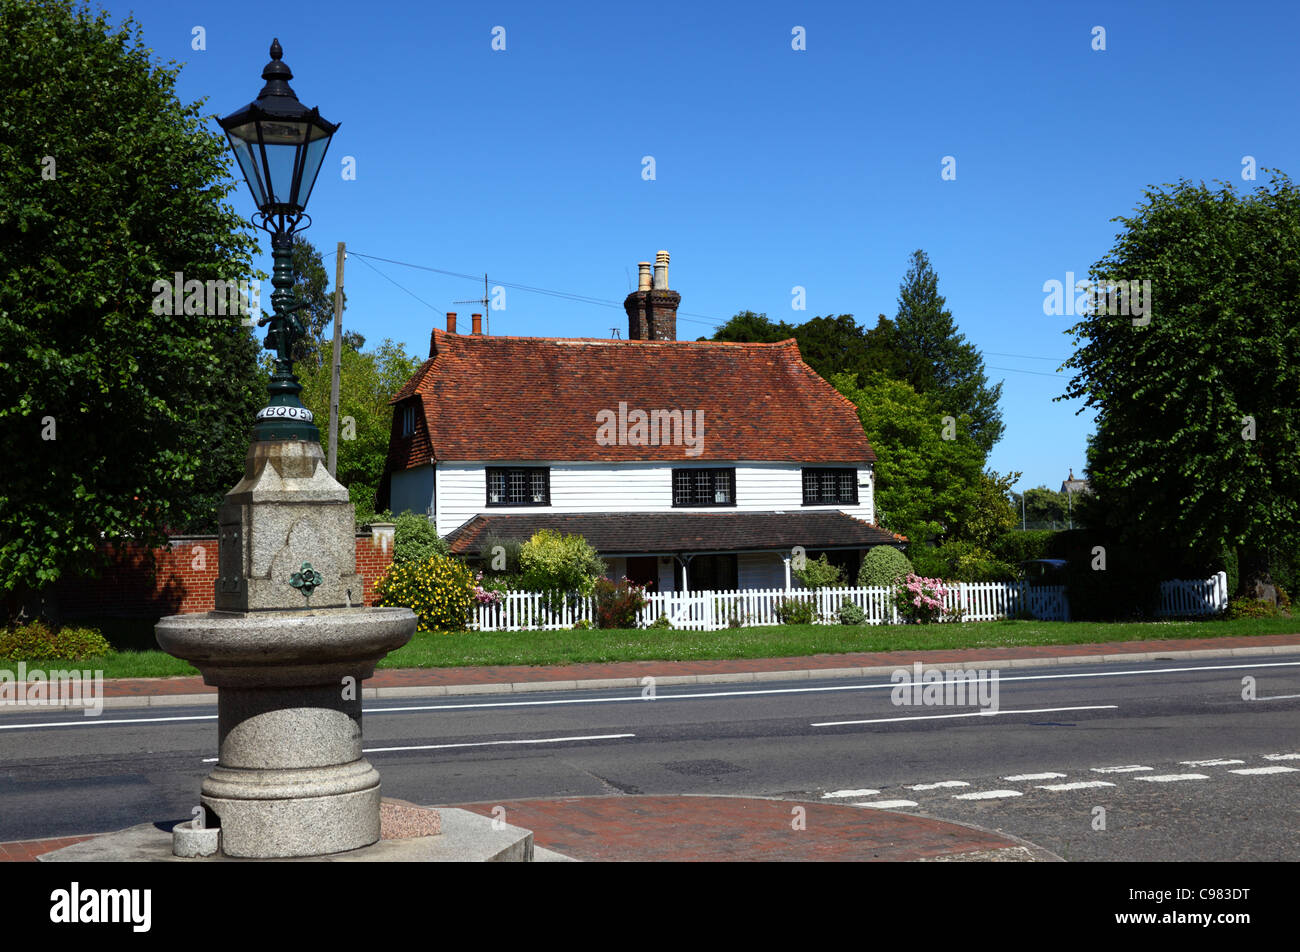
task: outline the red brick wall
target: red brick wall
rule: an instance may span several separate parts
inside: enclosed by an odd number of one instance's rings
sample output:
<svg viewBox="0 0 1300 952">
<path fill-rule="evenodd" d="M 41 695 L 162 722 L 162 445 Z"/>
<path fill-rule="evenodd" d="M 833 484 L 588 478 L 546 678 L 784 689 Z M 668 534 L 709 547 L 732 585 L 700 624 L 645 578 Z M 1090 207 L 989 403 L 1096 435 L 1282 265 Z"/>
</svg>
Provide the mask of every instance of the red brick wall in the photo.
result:
<svg viewBox="0 0 1300 952">
<path fill-rule="evenodd" d="M 218 564 L 217 536 L 187 536 L 172 538 L 171 550 L 148 550 L 133 547 L 125 550 L 103 569 L 99 577 L 63 581 L 58 586 L 58 600 L 61 612 L 70 619 L 98 617 L 153 618 L 174 614 L 213 610 Z M 374 605 L 374 583 L 391 561 L 391 546 L 385 552 L 370 534 L 356 536 L 356 570 L 364 578 L 364 600 L 366 605 Z"/>
</svg>

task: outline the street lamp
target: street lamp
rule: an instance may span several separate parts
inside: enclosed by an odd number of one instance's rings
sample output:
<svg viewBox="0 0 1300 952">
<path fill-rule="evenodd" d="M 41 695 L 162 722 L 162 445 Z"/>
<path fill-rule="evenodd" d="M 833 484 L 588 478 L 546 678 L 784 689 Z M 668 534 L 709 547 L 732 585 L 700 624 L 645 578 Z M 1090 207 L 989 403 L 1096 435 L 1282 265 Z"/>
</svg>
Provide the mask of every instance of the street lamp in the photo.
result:
<svg viewBox="0 0 1300 952">
<path fill-rule="evenodd" d="M 276 351 L 275 369 L 268 386 L 270 402 L 256 414 L 253 440 L 306 440 L 319 442 L 319 430 L 298 396 L 302 388 L 292 370 L 293 344 L 306 333 L 295 312 L 304 305 L 293 298 L 292 234 L 311 225 L 305 209 L 331 138 L 340 126 L 322 119 L 317 108 L 308 109 L 297 98 L 288 82 L 294 75 L 281 60 L 282 50 L 277 38 L 270 47 L 271 60 L 261 74 L 266 82 L 257 99 L 220 121 L 259 210 L 252 222 L 271 235 L 273 258 L 273 316 L 260 318 L 259 325 L 271 324 L 264 345 Z"/>
</svg>

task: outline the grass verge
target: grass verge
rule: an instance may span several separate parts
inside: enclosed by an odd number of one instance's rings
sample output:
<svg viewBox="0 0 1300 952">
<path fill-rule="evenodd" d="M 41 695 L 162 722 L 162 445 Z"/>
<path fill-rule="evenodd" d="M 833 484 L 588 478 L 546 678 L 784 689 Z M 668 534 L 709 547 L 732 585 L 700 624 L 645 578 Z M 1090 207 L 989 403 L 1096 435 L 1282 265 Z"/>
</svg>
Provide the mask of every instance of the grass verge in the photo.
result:
<svg viewBox="0 0 1300 952">
<path fill-rule="evenodd" d="M 708 632 L 678 631 L 663 629 L 495 632 L 422 633 L 380 662 L 380 668 L 427 668 L 514 665 L 554 665 L 649 660 L 690 660 L 771 658 L 856 652 L 1082 644 L 1300 633 L 1300 621 L 1290 618 L 1244 618 L 1221 620 L 1101 623 L 1073 622 L 1006 621 L 918 626 L 865 626 L 811 625 L 745 628 Z M 187 663 L 155 650 L 120 650 L 101 659 L 77 663 L 77 667 L 103 669 L 105 678 L 191 676 L 199 673 Z M 28 668 L 70 667 L 72 663 L 28 662 Z M 124 647 L 106 624 L 102 629 L 115 647 Z M 138 630 L 122 640 L 129 644 L 141 644 Z M 0 667 L 16 669 L 17 661 L 3 661 Z"/>
</svg>

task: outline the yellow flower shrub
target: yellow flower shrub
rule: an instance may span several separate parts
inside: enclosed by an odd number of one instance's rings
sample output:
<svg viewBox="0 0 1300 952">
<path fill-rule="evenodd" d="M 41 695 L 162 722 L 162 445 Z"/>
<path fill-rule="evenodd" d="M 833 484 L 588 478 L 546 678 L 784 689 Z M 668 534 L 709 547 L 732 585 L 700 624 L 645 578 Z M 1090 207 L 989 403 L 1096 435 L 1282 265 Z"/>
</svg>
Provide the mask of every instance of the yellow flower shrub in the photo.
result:
<svg viewBox="0 0 1300 952">
<path fill-rule="evenodd" d="M 419 618 L 417 632 L 458 631 L 466 629 L 474 599 L 475 579 L 469 568 L 457 559 L 436 555 L 424 560 L 392 564 L 376 583 L 375 589 L 379 605 L 387 607 L 409 607 Z"/>
</svg>

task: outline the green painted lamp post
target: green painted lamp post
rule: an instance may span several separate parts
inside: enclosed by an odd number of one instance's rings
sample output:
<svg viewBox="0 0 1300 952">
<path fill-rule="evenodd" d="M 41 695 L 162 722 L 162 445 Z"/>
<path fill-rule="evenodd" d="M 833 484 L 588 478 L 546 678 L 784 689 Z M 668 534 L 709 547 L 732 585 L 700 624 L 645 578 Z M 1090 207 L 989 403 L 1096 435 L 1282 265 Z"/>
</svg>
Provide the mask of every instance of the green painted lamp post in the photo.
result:
<svg viewBox="0 0 1300 952">
<path fill-rule="evenodd" d="M 269 403 L 258 412 L 253 430 L 254 441 L 301 440 L 319 442 L 319 430 L 298 397 L 302 388 L 292 370 L 292 350 L 305 331 L 295 312 L 303 306 L 293 298 L 292 234 L 311 225 L 305 209 L 331 138 L 340 126 L 322 119 L 317 108 L 308 109 L 297 98 L 288 82 L 294 76 L 281 59 L 283 53 L 277 38 L 270 47 L 271 60 L 261 74 L 266 83 L 255 101 L 220 120 L 259 210 L 253 222 L 271 235 L 273 259 L 273 315 L 260 318 L 259 325 L 270 325 L 264 345 L 276 352 L 275 368 L 268 385 Z"/>
</svg>

